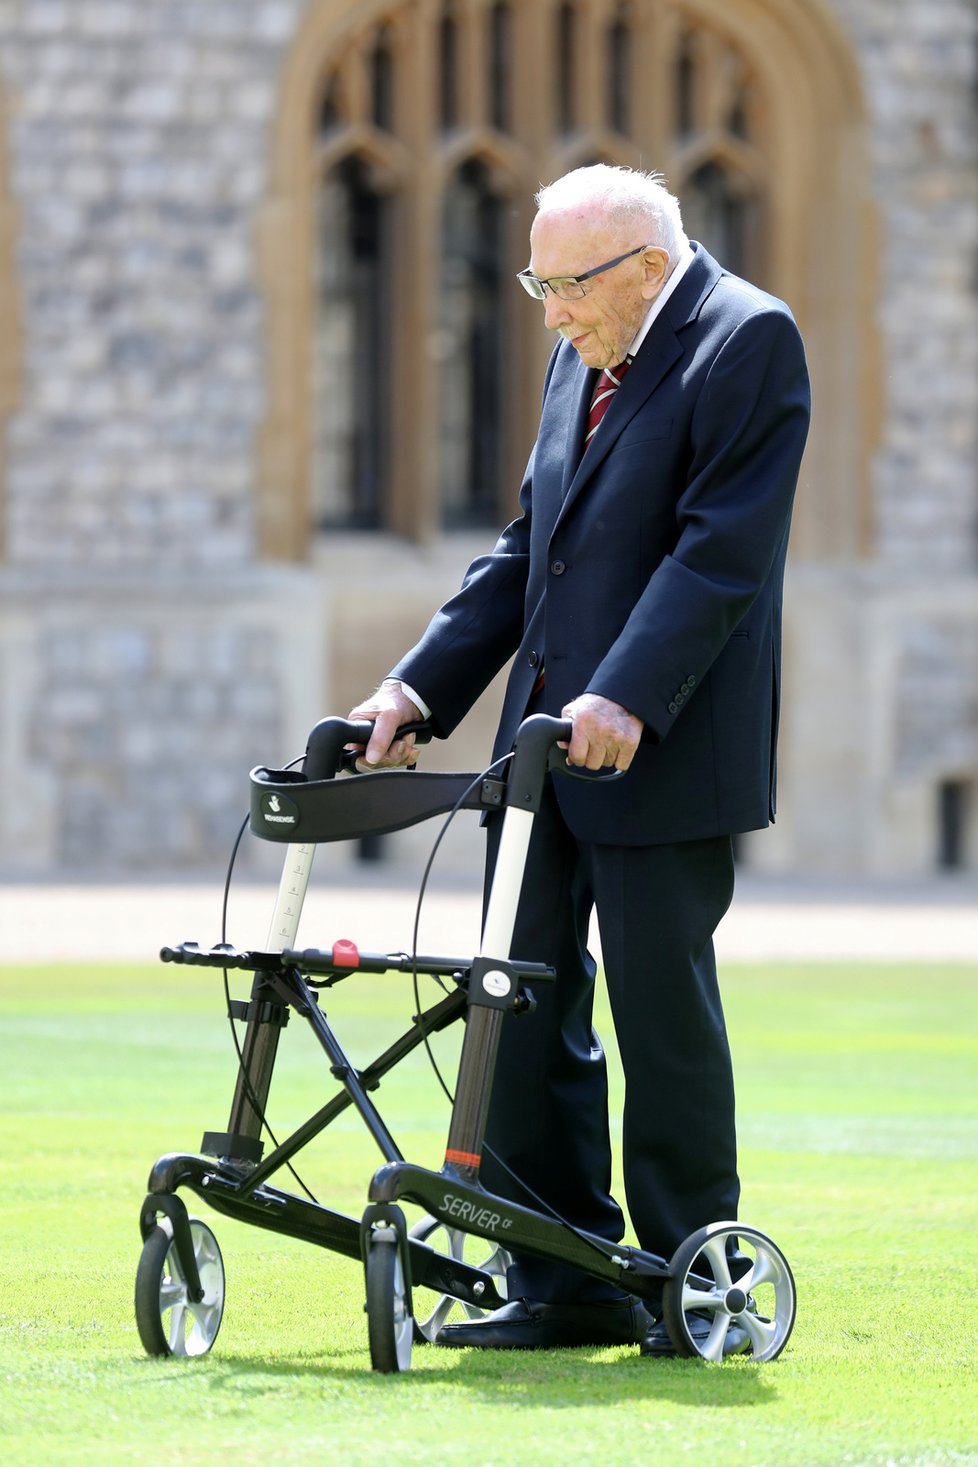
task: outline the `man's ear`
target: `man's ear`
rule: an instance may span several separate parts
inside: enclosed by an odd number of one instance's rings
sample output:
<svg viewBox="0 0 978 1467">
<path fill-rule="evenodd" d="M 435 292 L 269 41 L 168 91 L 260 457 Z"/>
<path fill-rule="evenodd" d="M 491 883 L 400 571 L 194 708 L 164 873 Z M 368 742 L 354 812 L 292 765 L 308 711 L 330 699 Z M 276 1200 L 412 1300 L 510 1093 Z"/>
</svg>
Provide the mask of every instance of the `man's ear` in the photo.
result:
<svg viewBox="0 0 978 1467">
<path fill-rule="evenodd" d="M 651 246 L 641 256 L 643 268 L 642 297 L 649 302 L 653 301 L 660 292 L 668 276 L 669 258 L 668 251 L 661 247 Z"/>
</svg>

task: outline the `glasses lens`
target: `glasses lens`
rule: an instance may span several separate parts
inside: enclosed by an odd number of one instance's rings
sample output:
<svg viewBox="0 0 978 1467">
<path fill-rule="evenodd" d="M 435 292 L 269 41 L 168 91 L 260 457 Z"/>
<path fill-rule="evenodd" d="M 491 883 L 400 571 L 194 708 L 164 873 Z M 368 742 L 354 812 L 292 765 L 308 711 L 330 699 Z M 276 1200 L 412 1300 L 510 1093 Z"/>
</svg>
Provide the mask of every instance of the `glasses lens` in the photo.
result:
<svg viewBox="0 0 978 1467">
<path fill-rule="evenodd" d="M 538 279 L 528 272 L 518 272 L 517 278 L 523 287 L 531 297 L 539 301 L 545 300 L 545 290 L 543 284 Z"/>
</svg>

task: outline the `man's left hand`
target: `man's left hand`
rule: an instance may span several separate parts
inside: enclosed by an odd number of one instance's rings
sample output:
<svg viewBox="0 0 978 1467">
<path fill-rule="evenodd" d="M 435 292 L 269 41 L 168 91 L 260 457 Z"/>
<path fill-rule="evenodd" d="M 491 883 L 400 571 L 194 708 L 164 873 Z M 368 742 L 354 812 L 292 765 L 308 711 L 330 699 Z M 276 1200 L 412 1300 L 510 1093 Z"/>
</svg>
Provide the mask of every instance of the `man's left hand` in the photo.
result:
<svg viewBox="0 0 978 1467">
<path fill-rule="evenodd" d="M 568 764 L 595 771 L 609 766 L 623 771 L 629 768 L 640 741 L 644 725 L 643 721 L 620 705 L 597 694 L 585 693 L 562 708 L 561 716 L 573 722 L 572 738 L 566 747 Z"/>
</svg>

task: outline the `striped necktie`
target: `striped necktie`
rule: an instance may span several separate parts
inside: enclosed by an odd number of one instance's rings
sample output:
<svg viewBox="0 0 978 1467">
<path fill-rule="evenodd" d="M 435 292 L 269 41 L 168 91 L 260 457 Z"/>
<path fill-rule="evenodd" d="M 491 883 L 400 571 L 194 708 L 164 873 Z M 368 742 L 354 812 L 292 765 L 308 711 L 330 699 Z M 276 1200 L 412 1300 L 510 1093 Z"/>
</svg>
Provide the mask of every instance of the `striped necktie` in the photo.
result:
<svg viewBox="0 0 978 1467">
<path fill-rule="evenodd" d="M 612 368 L 605 368 L 598 379 L 590 408 L 584 444 L 586 450 L 623 379 L 631 363 L 631 358 L 627 358 Z"/>
</svg>

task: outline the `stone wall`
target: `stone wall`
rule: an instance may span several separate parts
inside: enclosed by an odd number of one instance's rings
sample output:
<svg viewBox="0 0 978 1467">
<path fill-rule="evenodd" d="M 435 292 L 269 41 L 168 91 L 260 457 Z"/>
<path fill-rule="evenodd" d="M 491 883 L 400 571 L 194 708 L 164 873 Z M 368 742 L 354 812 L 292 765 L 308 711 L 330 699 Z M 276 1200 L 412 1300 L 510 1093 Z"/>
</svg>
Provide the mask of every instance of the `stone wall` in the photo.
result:
<svg viewBox="0 0 978 1467">
<path fill-rule="evenodd" d="M 861 869 L 923 871 L 932 866 L 936 847 L 938 790 L 943 780 L 961 781 L 970 795 L 968 862 L 978 866 L 978 417 L 978 10 L 971 0 L 908 0 L 882 5 L 873 0 L 834 0 L 860 58 L 868 113 L 873 192 L 880 223 L 882 285 L 878 307 L 883 362 L 881 440 L 873 467 L 872 552 L 860 578 L 853 619 L 863 654 L 854 689 L 874 699 L 865 711 L 860 780 Z"/>
<path fill-rule="evenodd" d="M 323 713 L 318 672 L 326 660 L 321 590 L 311 576 L 288 568 L 252 568 L 247 575 L 211 572 L 197 580 L 163 575 L 141 580 L 127 572 L 107 580 L 104 573 L 7 569 L 0 585 L 0 764 L 9 776 L 6 797 L 0 804 L 0 876 L 53 872 L 141 874 L 151 870 L 216 872 L 223 867 L 249 802 L 248 771 L 258 763 L 278 767 L 302 753 L 307 732 Z M 241 859 L 245 869 L 269 870 L 279 861 L 255 842 L 247 841 Z"/>
<path fill-rule="evenodd" d="M 6 555 L 11 564 L 62 562 L 160 565 L 245 563 L 253 551 L 253 449 L 263 407 L 262 305 L 255 285 L 253 217 L 265 186 L 267 139 L 280 58 L 300 12 L 299 0 L 242 4 L 227 0 L 8 0 L 0 5 L 1 80 L 8 99 L 11 186 L 19 209 L 18 273 L 24 324 L 25 402 L 9 428 L 6 480 Z"/>
<path fill-rule="evenodd" d="M 251 764 L 293 757 L 312 721 L 384 670 L 385 641 L 433 588 L 431 561 L 406 548 L 400 573 L 416 583 L 391 606 L 389 627 L 368 638 L 356 617 L 330 606 L 330 549 L 314 567 L 261 565 L 256 552 L 256 441 L 266 414 L 266 326 L 254 252 L 283 57 L 308 6 L 301 0 L 0 0 L 0 88 L 9 192 L 15 211 L 19 385 L 0 458 L 0 761 L 17 775 L 14 796 L 0 804 L 0 872 L 216 867 L 242 809 L 243 773 Z M 880 436 L 871 468 L 874 511 L 863 561 L 790 571 L 781 822 L 759 859 L 773 866 L 919 872 L 933 862 L 933 793 L 943 778 L 970 780 L 978 807 L 978 491 L 974 467 L 978 456 L 978 189 L 975 148 L 978 12 L 970 0 L 832 0 L 832 9 L 857 54 L 865 91 L 872 196 L 880 226 Z M 847 221 L 821 217 L 814 201 L 812 229 L 845 229 Z"/>
<path fill-rule="evenodd" d="M 254 563 L 254 446 L 264 407 L 262 302 L 255 282 L 253 219 L 265 187 L 267 137 L 280 59 L 302 9 L 297 0 L 258 4 L 223 0 L 7 0 L 0 4 L 0 82 L 7 100 L 9 180 L 17 211 L 17 272 L 23 333 L 21 406 L 8 425 L 3 495 L 6 564 L 0 568 L 0 688 L 20 709 L 0 722 L 5 767 L 19 770 L 19 797 L 0 817 L 4 869 L 137 870 L 217 865 L 228 853 L 234 825 L 247 805 L 247 768 L 302 752 L 296 717 L 319 716 L 296 685 L 297 639 L 317 667 L 322 658 L 315 588 L 307 573 L 264 570 Z"/>
<path fill-rule="evenodd" d="M 895 574 L 919 578 L 974 575 L 978 564 L 978 504 L 974 487 L 978 443 L 978 167 L 976 85 L 978 81 L 978 10 L 971 0 L 910 0 L 882 5 L 873 0 L 835 0 L 850 29 L 862 64 L 869 115 L 874 191 L 881 218 L 885 284 L 878 308 L 884 340 L 884 433 L 876 468 L 876 560 Z"/>
</svg>

